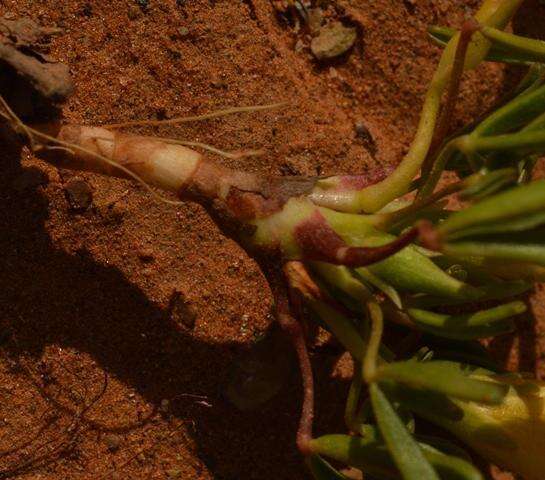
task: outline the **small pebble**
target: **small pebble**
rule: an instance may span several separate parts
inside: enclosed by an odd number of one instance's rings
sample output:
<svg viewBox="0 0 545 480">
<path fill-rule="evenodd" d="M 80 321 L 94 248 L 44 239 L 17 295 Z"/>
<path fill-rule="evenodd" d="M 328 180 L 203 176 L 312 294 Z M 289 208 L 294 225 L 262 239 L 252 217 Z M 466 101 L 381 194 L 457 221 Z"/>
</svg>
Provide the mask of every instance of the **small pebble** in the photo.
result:
<svg viewBox="0 0 545 480">
<path fill-rule="evenodd" d="M 151 249 L 147 248 L 142 248 L 138 249 L 137 254 L 138 258 L 144 263 L 149 263 L 153 262 L 155 258 L 154 253 Z"/>
<path fill-rule="evenodd" d="M 167 470 L 166 471 L 167 478 L 172 479 L 177 479 L 181 478 L 182 472 L 181 470 L 176 468 L 172 468 Z"/>
<path fill-rule="evenodd" d="M 300 38 L 296 43 L 294 48 L 295 52 L 299 53 L 300 52 L 305 48 L 305 44 L 304 43 Z"/>
<path fill-rule="evenodd" d="M 368 151 L 373 158 L 376 156 L 378 148 L 374 138 L 370 131 L 362 121 L 358 121 L 354 124 L 354 128 L 356 136 L 362 143 L 363 145 Z"/>
<path fill-rule="evenodd" d="M 137 456 L 137 460 L 142 464 L 146 462 L 146 458 L 145 454 L 141 452 Z"/>
<path fill-rule="evenodd" d="M 311 50 L 313 54 L 317 59 L 322 60 L 330 59 L 346 53 L 354 44 L 357 38 L 357 29 L 345 26 L 339 22 L 335 22 L 328 25 L 321 27 L 317 36 L 311 40 Z"/>
<path fill-rule="evenodd" d="M 118 450 L 121 444 L 121 439 L 118 435 L 112 434 L 106 434 L 104 438 L 104 442 L 107 448 L 110 452 L 114 452 Z"/>
<path fill-rule="evenodd" d="M 89 208 L 92 203 L 93 197 L 93 193 L 91 188 L 85 180 L 79 177 L 74 177 L 65 184 L 64 189 L 66 197 L 71 209 L 75 211 L 84 211 Z"/>
<path fill-rule="evenodd" d="M 170 408 L 170 401 L 167 399 L 162 399 L 160 403 L 160 410 L 163 412 L 168 412 Z"/>
<path fill-rule="evenodd" d="M 149 0 L 136 0 L 136 4 L 143 10 L 141 11 L 145 11 L 148 9 L 149 5 Z"/>
<path fill-rule="evenodd" d="M 145 267 L 147 268 L 142 268 L 141 273 L 143 276 L 147 277 L 151 277 L 155 274 L 155 270 L 154 269 L 150 267 Z"/>
<path fill-rule="evenodd" d="M 141 15 L 142 14 L 141 9 L 134 5 L 131 5 L 129 8 L 128 13 L 128 17 L 130 20 L 134 20 L 138 19 Z"/>
<path fill-rule="evenodd" d="M 363 122 L 359 121 L 357 121 L 354 126 L 356 134 L 360 137 L 368 137 L 370 134 L 367 128 Z"/>
<path fill-rule="evenodd" d="M 171 320 L 177 325 L 183 325 L 189 329 L 193 329 L 195 326 L 197 315 L 191 306 L 191 305 L 180 291 L 174 291 L 171 297 L 169 308 L 171 316 Z"/>
<path fill-rule="evenodd" d="M 92 5 L 88 2 L 86 3 L 85 3 L 82 9 L 82 14 L 87 17 L 91 17 L 93 13 Z"/>
<path fill-rule="evenodd" d="M 322 24 L 323 18 L 323 12 L 321 8 L 312 8 L 308 10 L 308 25 L 310 30 L 313 34 L 318 32 Z"/>
</svg>

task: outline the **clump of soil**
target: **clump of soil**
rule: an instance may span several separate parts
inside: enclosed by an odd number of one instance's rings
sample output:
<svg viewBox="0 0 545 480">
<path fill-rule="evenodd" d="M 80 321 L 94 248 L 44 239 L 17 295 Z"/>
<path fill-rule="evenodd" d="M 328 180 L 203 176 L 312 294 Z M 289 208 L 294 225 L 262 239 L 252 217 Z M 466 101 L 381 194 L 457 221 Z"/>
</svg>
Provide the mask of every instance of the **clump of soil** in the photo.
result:
<svg viewBox="0 0 545 480">
<path fill-rule="evenodd" d="M 177 208 L 157 203 L 144 189 L 130 182 L 86 173 L 78 175 L 48 166 L 12 142 L 1 149 L 0 207 L 0 341 L 0 475 L 31 479 L 87 478 L 280 479 L 306 478 L 294 442 L 301 395 L 297 368 L 286 369 L 285 382 L 276 396 L 257 409 L 241 412 L 225 399 L 222 391 L 234 360 L 245 356 L 270 327 L 271 296 L 256 265 L 232 241 L 225 239 L 200 206 L 189 203 Z M 202 113 L 226 106 L 289 102 L 284 110 L 217 119 L 198 124 L 161 128 L 160 134 L 213 144 L 223 149 L 265 148 L 264 156 L 221 161 L 239 168 L 269 173 L 317 175 L 368 171 L 378 164 L 395 164 L 406 150 L 417 122 L 422 96 L 440 51 L 425 38 L 429 23 L 457 26 L 478 1 L 406 2 L 383 0 L 369 2 L 337 1 L 357 19 L 360 46 L 330 63 L 318 63 L 307 48 L 294 48 L 306 33 L 278 16 L 269 0 L 225 1 L 43 0 L 5 0 L 0 9 L 11 20 L 27 17 L 59 31 L 51 40 L 49 55 L 69 66 L 77 89 L 61 112 L 67 121 L 94 124 Z M 346 370 L 334 351 L 319 350 L 312 357 L 317 379 L 317 433 L 340 431 L 347 388 Z M 460 124 L 486 109 L 521 73 L 488 63 L 466 77 L 455 117 Z M 492 348 L 513 367 L 537 371 L 544 351 L 544 324 L 527 322 L 517 336 L 494 340 Z M 544 31 L 545 8 L 530 0 L 517 17 L 514 29 L 537 36 Z M 538 319 L 543 318 L 538 295 L 531 301 Z M 66 193 L 66 186 L 77 186 L 74 197 Z M 150 134 L 158 131 L 141 127 L 134 130 Z"/>
</svg>

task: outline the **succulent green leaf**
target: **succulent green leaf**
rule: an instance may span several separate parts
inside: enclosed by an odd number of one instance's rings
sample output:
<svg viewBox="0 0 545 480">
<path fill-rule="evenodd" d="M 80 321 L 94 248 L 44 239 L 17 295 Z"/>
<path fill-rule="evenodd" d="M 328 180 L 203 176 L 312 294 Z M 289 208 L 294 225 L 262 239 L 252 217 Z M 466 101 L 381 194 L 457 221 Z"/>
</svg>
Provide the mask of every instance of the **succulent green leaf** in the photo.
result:
<svg viewBox="0 0 545 480">
<path fill-rule="evenodd" d="M 472 176 L 466 179 L 465 182 L 468 186 L 460 194 L 461 198 L 466 199 L 476 199 L 483 198 L 498 191 L 508 185 L 512 185 L 516 182 L 518 175 L 516 168 L 505 168 L 492 171 L 485 174 Z"/>
<path fill-rule="evenodd" d="M 433 447 L 424 443 L 419 443 L 420 447 L 423 451 L 423 453 L 426 458 L 439 474 L 442 480 L 483 480 L 483 476 L 476 467 L 475 467 L 467 460 L 456 455 L 447 455 Z"/>
<path fill-rule="evenodd" d="M 406 408 L 420 416 L 429 419 L 434 422 L 440 424 L 447 422 L 457 422 L 463 419 L 464 412 L 457 403 L 446 395 L 432 390 L 417 389 L 410 387 L 406 384 L 400 382 L 384 380 L 380 382 L 381 388 L 387 393 L 390 398 L 394 399 Z"/>
<path fill-rule="evenodd" d="M 545 85 L 541 85 L 536 88 L 531 86 L 500 108 L 496 110 L 478 125 L 471 134 L 472 137 L 478 137 L 493 136 L 508 132 L 512 132 L 524 126 L 542 114 L 545 109 Z"/>
<path fill-rule="evenodd" d="M 535 131 L 531 130 L 521 130 L 520 132 L 495 135 L 484 137 L 460 137 L 458 140 L 461 147 L 467 155 L 472 155 L 475 151 L 482 155 L 492 152 L 515 153 L 521 156 L 526 156 L 532 154 L 542 153 L 545 149 L 545 132 L 542 130 Z"/>
<path fill-rule="evenodd" d="M 369 269 L 365 267 L 361 267 L 354 270 L 355 274 L 361 278 L 365 282 L 379 290 L 387 296 L 398 308 L 402 308 L 402 302 L 399 294 L 396 289 L 378 276 L 372 273 Z"/>
<path fill-rule="evenodd" d="M 401 383 L 415 389 L 434 391 L 455 398 L 487 404 L 498 404 L 502 402 L 509 389 L 504 384 L 471 376 L 473 369 L 453 362 L 439 361 L 420 362 L 413 360 L 393 363 L 380 367 L 376 375 L 377 381 L 387 380 Z"/>
<path fill-rule="evenodd" d="M 381 280 L 397 290 L 459 298 L 476 299 L 480 293 L 472 287 L 450 276 L 435 265 L 432 261 L 413 246 L 410 245 L 388 258 L 365 268 Z M 361 221 L 361 215 L 356 215 L 337 212 L 327 209 L 321 209 L 321 213 L 326 217 L 328 222 L 349 246 L 355 246 L 376 247 L 391 242 L 395 237 L 377 229 Z"/>
<path fill-rule="evenodd" d="M 417 322 L 420 329 L 432 335 L 435 335 L 439 337 L 448 338 L 456 340 L 471 340 L 488 338 L 513 332 L 515 328 L 514 322 L 510 320 L 496 321 L 492 324 L 473 327 L 467 327 L 461 330 L 457 329 L 450 329 L 433 327 L 425 324 L 422 322 Z"/>
<path fill-rule="evenodd" d="M 432 447 L 437 450 L 446 455 L 450 455 L 471 462 L 471 457 L 467 451 L 455 444 L 445 438 L 428 435 L 420 435 L 422 434 L 416 436 L 417 441 L 421 444 Z"/>
<path fill-rule="evenodd" d="M 381 479 L 390 480 L 399 480 L 399 473 L 389 451 L 381 438 L 380 434 L 374 426 L 366 425 L 371 433 L 365 438 L 336 434 L 323 436 L 311 441 L 311 449 L 317 453 L 363 471 L 366 477 L 370 476 Z M 450 448 L 447 455 L 439 450 L 445 447 L 444 443 L 438 442 L 431 446 L 424 443 L 419 443 L 423 456 L 433 465 L 442 480 L 483 480 L 479 471 L 465 460 L 466 455 L 460 453 L 460 449 Z"/>
<path fill-rule="evenodd" d="M 321 457 L 318 455 L 310 455 L 306 460 L 307 465 L 312 474 L 316 480 L 349 480 L 346 476 L 342 474 Z"/>
<path fill-rule="evenodd" d="M 439 476 L 428 460 L 424 455 L 420 447 L 413 438 L 385 395 L 377 384 L 373 382 L 369 389 L 374 412 L 380 431 L 397 467 L 405 480 L 439 480 Z"/>
<path fill-rule="evenodd" d="M 312 271 L 314 271 L 329 284 L 342 291 L 356 301 L 363 304 L 368 299 L 371 297 L 371 293 L 367 287 L 355 277 L 347 267 L 334 265 L 323 262 L 311 262 Z"/>
<path fill-rule="evenodd" d="M 519 295 L 529 291 L 534 287 L 531 283 L 523 281 L 500 282 L 496 280 L 478 287 L 482 294 L 478 301 L 499 300 Z M 460 305 L 464 300 L 452 299 L 447 299 L 439 297 L 422 295 L 415 296 L 405 302 L 407 307 L 418 309 L 427 310 L 434 307 L 452 305 Z"/>
<path fill-rule="evenodd" d="M 545 204 L 544 207 L 544 211 L 533 212 L 519 218 L 515 218 L 508 221 L 501 221 L 497 223 L 494 223 L 478 225 L 449 234 L 448 241 L 450 242 L 464 238 L 498 234 L 504 234 L 510 232 L 521 232 L 535 229 L 545 224 Z"/>
<path fill-rule="evenodd" d="M 492 42 L 492 46 L 498 48 L 527 62 L 545 62 L 545 42 L 537 39 L 533 39 L 520 36 L 499 30 L 491 27 L 483 26 L 480 31 L 488 40 Z"/>
<path fill-rule="evenodd" d="M 492 359 L 487 349 L 477 341 L 460 341 L 433 336 L 424 340 L 427 345 L 431 348 L 434 354 L 434 359 L 439 360 L 445 360 L 457 363 L 472 365 L 483 368 L 491 372 L 500 373 L 505 370 L 501 367 Z"/>
<path fill-rule="evenodd" d="M 463 363 L 467 363 L 473 365 L 483 368 L 493 372 L 501 373 L 503 370 L 495 361 L 485 356 L 463 351 L 452 349 L 447 349 L 443 350 L 434 350 L 434 358 L 440 360 L 444 360 Z"/>
<path fill-rule="evenodd" d="M 443 251 L 449 255 L 463 257 L 461 258 L 473 256 L 506 261 L 532 264 L 545 266 L 545 245 L 544 232 L 540 232 L 539 236 L 534 232 L 526 239 L 522 236 L 511 238 L 499 238 L 494 236 L 484 237 L 478 237 L 474 240 L 467 239 L 463 241 L 448 243 L 443 246 Z"/>
<path fill-rule="evenodd" d="M 439 327 L 445 327 L 462 328 L 466 327 L 487 325 L 491 323 L 509 318 L 522 313 L 526 311 L 526 305 L 520 301 L 516 301 L 473 313 L 465 314 L 451 315 L 438 313 L 415 309 L 408 309 L 409 315 L 420 322 Z"/>
<path fill-rule="evenodd" d="M 338 340 L 354 358 L 361 360 L 365 349 L 365 343 L 360 334 L 351 320 L 330 306 L 320 301 L 312 301 L 310 306 L 318 315 L 322 321 L 326 324 L 327 328 L 333 333 Z"/>
<path fill-rule="evenodd" d="M 525 55 L 515 53 L 504 50 L 493 44 L 486 56 L 485 61 L 506 63 L 511 64 L 527 64 L 528 62 Z M 438 45 L 442 47 L 446 46 L 446 45 L 450 39 L 457 31 L 448 27 L 438 26 L 430 26 L 428 29 L 428 33 L 431 39 Z"/>
<path fill-rule="evenodd" d="M 419 293 L 426 293 L 451 298 L 461 298 L 469 300 L 478 298 L 480 294 L 475 288 L 450 276 L 435 265 L 430 259 L 423 255 L 416 249 L 410 246 L 395 255 L 381 262 L 371 265 L 367 269 L 373 274 L 399 291 Z"/>
<path fill-rule="evenodd" d="M 454 213 L 438 227 L 439 232 L 445 236 L 469 228 L 502 222 L 511 222 L 521 216 L 526 217 L 530 215 L 545 211 L 545 180 L 540 180 L 514 188 L 487 198 L 463 210 Z"/>
<path fill-rule="evenodd" d="M 360 437 L 337 434 L 325 435 L 310 441 L 310 449 L 316 454 L 330 458 L 350 466 L 361 469 L 365 474 L 369 474 L 380 478 L 395 480 L 399 478 L 396 468 L 392 461 L 390 454 L 382 441 L 377 440 L 378 432 L 374 434 L 366 437 Z M 374 432 L 375 428 L 370 426 Z"/>
</svg>

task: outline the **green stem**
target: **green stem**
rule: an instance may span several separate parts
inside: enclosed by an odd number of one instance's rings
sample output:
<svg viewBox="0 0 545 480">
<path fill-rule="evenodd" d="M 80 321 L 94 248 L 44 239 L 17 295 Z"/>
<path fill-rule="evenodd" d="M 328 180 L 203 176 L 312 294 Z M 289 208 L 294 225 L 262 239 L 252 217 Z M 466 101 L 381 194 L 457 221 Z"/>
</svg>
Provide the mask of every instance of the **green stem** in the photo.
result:
<svg viewBox="0 0 545 480">
<path fill-rule="evenodd" d="M 367 383 L 371 383 L 376 375 L 378 355 L 383 331 L 383 315 L 380 306 L 374 300 L 367 303 L 371 321 L 371 329 L 368 343 L 363 362 L 363 378 Z"/>
<path fill-rule="evenodd" d="M 492 62 L 497 62 L 522 65 L 528 65 L 528 63 L 523 55 L 518 55 L 511 51 L 506 51 L 497 45 L 493 44 L 485 58 L 485 61 Z M 439 46 L 444 47 L 457 31 L 451 28 L 443 26 L 434 26 L 436 25 L 428 27 L 428 34 L 432 41 Z"/>
<path fill-rule="evenodd" d="M 353 359 L 354 363 L 354 372 L 353 377 L 349 391 L 348 397 L 345 410 L 345 422 L 348 428 L 354 432 L 358 432 L 361 425 L 358 419 L 358 405 L 362 388 L 362 369 L 361 362 L 356 359 Z"/>
<path fill-rule="evenodd" d="M 395 172 L 383 181 L 365 188 L 358 193 L 356 201 L 356 211 L 375 212 L 396 198 L 406 193 L 413 179 L 418 172 L 427 155 L 431 144 L 439 110 L 441 97 L 450 77 L 460 34 L 456 33 L 449 42 L 444 50 L 439 64 L 426 95 L 416 135 L 407 154 L 397 168 Z M 485 0 L 474 18 L 481 24 L 488 26 L 503 28 L 520 5 L 523 0 Z M 475 68 L 485 57 L 491 44 L 480 35 L 475 35 L 467 50 L 465 65 L 466 70 Z"/>
<path fill-rule="evenodd" d="M 337 339 L 353 357 L 361 361 L 365 348 L 365 343 L 360 334 L 352 322 L 346 317 L 331 307 L 324 303 L 319 301 L 310 302 L 311 308 L 315 311 Z"/>
<path fill-rule="evenodd" d="M 421 187 L 418 193 L 417 199 L 421 202 L 431 199 L 434 190 L 448 161 L 454 153 L 456 153 L 460 148 L 460 138 L 466 138 L 464 137 L 458 137 L 448 142 L 442 149 L 434 163 L 425 182 Z"/>
</svg>

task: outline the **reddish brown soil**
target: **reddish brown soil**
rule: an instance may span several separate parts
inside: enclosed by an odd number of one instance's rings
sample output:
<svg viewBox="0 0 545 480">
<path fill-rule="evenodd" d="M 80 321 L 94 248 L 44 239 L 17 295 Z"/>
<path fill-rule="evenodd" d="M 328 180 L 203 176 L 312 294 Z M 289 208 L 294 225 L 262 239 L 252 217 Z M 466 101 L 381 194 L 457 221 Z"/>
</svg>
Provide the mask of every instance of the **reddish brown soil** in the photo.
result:
<svg viewBox="0 0 545 480">
<path fill-rule="evenodd" d="M 0 474 L 45 453 L 51 455 L 14 478 L 39 479 L 181 478 L 186 479 L 306 479 L 294 442 L 300 397 L 298 371 L 293 367 L 280 394 L 256 411 L 240 412 L 222 398 L 221 391 L 232 361 L 248 349 L 271 324 L 269 289 L 255 264 L 236 244 L 224 238 L 200 206 L 188 203 L 178 208 L 159 203 L 137 184 L 90 174 L 80 174 L 94 189 L 93 206 L 83 213 L 71 212 L 62 186 L 75 174 L 49 166 L 14 145 L 2 145 L 0 163 L 0 340 L 3 354 L 0 363 Z M 425 30 L 429 23 L 459 25 L 465 12 L 476 8 L 477 0 L 408 1 L 392 0 L 331 2 L 349 8 L 363 38 L 350 54 L 331 64 L 319 65 L 309 56 L 308 39 L 276 16 L 268 0 L 151 0 L 145 12 L 132 0 L 2 0 L 0 14 L 29 17 L 64 31 L 52 41 L 52 55 L 70 65 L 78 89 L 63 110 L 66 121 L 98 124 L 133 119 L 161 118 L 206 112 L 220 107 L 288 101 L 290 107 L 270 113 L 248 114 L 161 130 L 160 134 L 209 143 L 224 149 L 265 148 L 265 156 L 224 162 L 253 171 L 290 174 L 353 173 L 398 161 L 413 136 L 422 97 L 440 51 L 427 40 Z M 320 354 L 313 358 L 317 376 L 317 432 L 340 432 L 347 382 L 337 373 L 335 356 Z M 468 120 L 491 104 L 519 73 L 496 65 L 486 65 L 466 76 L 456 121 Z M 520 361 L 511 353 L 511 364 L 535 370 L 542 351 L 544 326 L 523 325 Z M 544 32 L 545 9 L 530 1 L 516 18 L 519 31 Z M 355 123 L 363 122 L 376 143 L 376 151 L 355 134 Z M 186 298 L 186 311 L 173 313 L 167 308 L 174 291 Z M 513 338 L 496 340 L 496 354 L 509 357 Z M 302 50 L 293 48 L 299 38 L 306 44 Z M 532 301 L 537 313 L 542 310 L 537 300 Z M 184 326 L 193 315 L 194 328 Z"/>
</svg>

